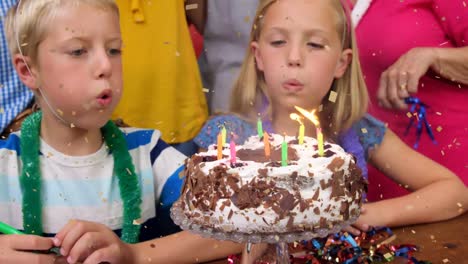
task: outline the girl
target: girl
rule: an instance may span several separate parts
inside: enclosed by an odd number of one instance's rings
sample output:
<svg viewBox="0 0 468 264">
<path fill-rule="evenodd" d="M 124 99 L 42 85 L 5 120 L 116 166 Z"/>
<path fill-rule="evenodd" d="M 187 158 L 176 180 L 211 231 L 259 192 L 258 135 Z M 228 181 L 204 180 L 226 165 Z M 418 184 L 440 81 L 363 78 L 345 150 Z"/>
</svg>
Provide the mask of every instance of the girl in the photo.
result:
<svg viewBox="0 0 468 264">
<path fill-rule="evenodd" d="M 223 126 L 229 131 L 234 133 L 236 143 L 241 144 L 248 137 L 257 133 L 253 125 L 259 114 L 263 121 L 263 127 L 268 133 L 284 133 L 295 136 L 298 126 L 297 122 L 290 118 L 290 114 L 295 112 L 294 105 L 307 109 L 320 109 L 319 119 L 327 140 L 337 142 L 347 151 L 355 155 L 364 175 L 367 176 L 366 162 L 370 162 L 379 168 L 391 179 L 405 186 L 414 192 L 403 197 L 364 204 L 361 216 L 350 231 L 356 234 L 361 230 L 365 231 L 371 226 L 394 226 L 436 221 L 452 218 L 464 212 L 468 201 L 468 191 L 457 177 L 447 169 L 419 154 L 407 146 L 381 122 L 366 114 L 367 94 L 358 59 L 354 37 L 347 14 L 340 0 L 262 0 L 258 8 L 251 33 L 251 43 L 239 77 L 234 86 L 231 102 L 232 114 L 213 117 L 204 127 L 195 140 L 202 149 L 216 142 L 216 137 Z M 304 122 L 306 126 L 306 135 L 316 137 L 312 122 Z"/>
<path fill-rule="evenodd" d="M 42 110 L 33 114 L 24 121 L 21 131 L 13 133 L 5 140 L 0 141 L 0 220 L 30 235 L 0 235 L 0 263 L 55 263 L 54 256 L 29 252 L 49 249 L 53 245 L 61 248 L 60 252 L 69 263 L 84 262 L 137 263 L 153 261 L 164 263 L 204 261 L 221 257 L 236 251 L 236 244 L 229 243 L 227 248 L 221 243 L 183 232 L 157 239 L 161 233 L 171 227 L 158 221 L 179 196 L 182 179 L 179 174 L 183 169 L 184 156 L 161 140 L 159 131 L 130 128 L 121 130 L 108 121 L 120 98 L 122 90 L 121 38 L 117 5 L 111 0 L 23 0 L 10 10 L 5 21 L 8 42 L 14 66 L 22 82 L 33 91 Z M 39 235 L 55 236 L 52 240 Z"/>
</svg>

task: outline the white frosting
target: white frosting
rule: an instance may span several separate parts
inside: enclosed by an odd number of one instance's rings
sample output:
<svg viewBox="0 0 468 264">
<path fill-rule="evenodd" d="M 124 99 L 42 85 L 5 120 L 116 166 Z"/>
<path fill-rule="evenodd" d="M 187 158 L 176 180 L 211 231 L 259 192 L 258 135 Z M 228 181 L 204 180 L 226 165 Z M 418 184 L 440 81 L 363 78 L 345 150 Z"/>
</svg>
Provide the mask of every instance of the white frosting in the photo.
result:
<svg viewBox="0 0 468 264">
<path fill-rule="evenodd" d="M 337 171 L 343 170 L 343 184 L 349 176 L 349 165 L 354 162 L 353 157 L 345 152 L 339 145 L 327 143 L 332 146 L 324 151 L 330 150 L 336 153 L 329 157 L 312 157 L 319 155 L 316 150 L 317 140 L 306 136 L 302 145 L 292 144 L 288 147 L 296 149 L 298 161 L 290 161 L 290 165 L 282 167 L 275 167 L 267 166 L 268 162 L 242 161 L 238 157 L 236 163 L 246 164 L 243 166 L 231 168 L 230 163 L 230 154 L 229 143 L 225 147 L 222 154 L 229 158 L 207 162 L 202 162 L 199 169 L 207 176 L 215 167 L 220 165 L 228 167 L 227 174 L 236 174 L 241 178 L 239 187 L 252 181 L 264 180 L 268 182 L 274 180 L 277 187 L 286 189 L 292 194 L 296 193 L 292 188 L 290 178 L 293 172 L 297 172 L 298 177 L 308 182 L 300 186 L 300 193 L 303 200 L 312 199 L 317 190 L 320 190 L 318 199 L 312 202 L 313 206 L 309 207 L 301 213 L 299 204 L 292 209 L 293 215 L 293 226 L 304 226 L 308 228 L 317 227 L 321 217 L 330 222 L 338 222 L 343 220 L 340 210 L 343 201 L 348 201 L 350 213 L 354 208 L 356 213 L 359 212 L 361 191 L 354 194 L 360 197 L 350 197 L 350 191 L 346 189 L 344 196 L 330 198 L 332 190 L 331 186 L 322 190 L 320 182 L 323 180 L 326 184 L 334 174 L 328 167 L 333 160 L 338 157 L 344 161 Z M 232 201 L 227 207 L 224 198 L 217 201 L 214 211 L 204 212 L 192 206 L 190 209 L 186 208 L 192 216 L 196 213 L 199 217 L 200 223 L 209 218 L 209 223 L 212 227 L 226 231 L 233 231 L 245 233 L 261 233 L 284 232 L 288 231 L 287 221 L 291 221 L 289 216 L 278 221 L 278 213 L 271 208 L 265 208 L 263 204 L 256 208 L 239 209 Z M 256 150 L 264 148 L 264 143 L 256 136 L 252 136 L 244 145 L 235 147 L 237 151 L 244 149 Z M 274 140 L 270 140 L 272 149 L 281 147 L 283 136 L 277 135 L 270 135 Z M 210 146 L 207 152 L 199 154 L 203 156 L 217 156 L 216 146 Z M 259 178 L 259 169 L 268 169 L 267 177 Z M 292 137 L 285 137 L 288 142 L 296 139 Z M 319 214 L 314 213 L 316 206 L 319 210 Z M 228 186 L 233 195 L 235 190 Z M 285 182 L 280 179 L 287 179 Z M 345 189 L 345 186 L 339 186 Z"/>
</svg>

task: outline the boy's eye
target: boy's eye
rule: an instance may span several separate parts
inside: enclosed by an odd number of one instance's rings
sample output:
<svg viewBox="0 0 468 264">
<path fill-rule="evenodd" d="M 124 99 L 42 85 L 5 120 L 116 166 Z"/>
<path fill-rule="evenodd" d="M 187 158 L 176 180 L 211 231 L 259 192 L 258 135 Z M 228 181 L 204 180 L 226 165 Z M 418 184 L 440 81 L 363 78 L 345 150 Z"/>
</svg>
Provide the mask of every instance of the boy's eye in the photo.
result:
<svg viewBox="0 0 468 264">
<path fill-rule="evenodd" d="M 275 40 L 277 41 L 272 41 L 269 43 L 273 46 L 280 46 L 286 43 L 286 41 L 282 40 Z"/>
<path fill-rule="evenodd" d="M 122 51 L 120 50 L 122 49 L 109 49 L 108 54 L 111 55 L 120 55 Z"/>
<path fill-rule="evenodd" d="M 312 48 L 319 49 L 323 49 L 324 47 L 324 45 L 318 43 L 312 42 L 308 42 L 307 45 L 308 46 Z"/>
<path fill-rule="evenodd" d="M 70 55 L 78 57 L 79 56 L 84 55 L 82 54 L 86 53 L 86 50 L 84 49 L 75 49 L 77 50 L 72 50 L 70 53 Z"/>
</svg>

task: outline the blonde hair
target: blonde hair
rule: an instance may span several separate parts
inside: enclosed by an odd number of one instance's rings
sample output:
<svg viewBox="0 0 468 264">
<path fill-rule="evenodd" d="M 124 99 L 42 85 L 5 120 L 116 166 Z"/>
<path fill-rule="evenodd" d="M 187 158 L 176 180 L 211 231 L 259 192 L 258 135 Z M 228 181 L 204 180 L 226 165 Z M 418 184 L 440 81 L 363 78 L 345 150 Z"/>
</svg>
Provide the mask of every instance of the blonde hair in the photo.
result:
<svg viewBox="0 0 468 264">
<path fill-rule="evenodd" d="M 329 124 L 329 127 L 323 126 L 324 131 L 328 137 L 336 138 L 337 134 L 344 131 L 352 126 L 352 124 L 362 118 L 367 111 L 368 99 L 367 89 L 362 74 L 354 32 L 350 27 L 347 10 L 342 4 L 340 0 L 326 0 L 331 3 L 337 14 L 338 21 L 337 26 L 337 30 L 341 37 L 344 49 L 348 48 L 352 49 L 352 60 L 346 71 L 342 77 L 335 80 L 329 92 L 322 101 L 322 110 L 319 114 L 320 124 Z M 231 101 L 230 110 L 235 113 L 239 114 L 248 120 L 254 116 L 254 107 L 261 103 L 262 98 L 266 97 L 270 101 L 267 93 L 265 80 L 262 72 L 256 67 L 254 55 L 249 46 L 238 77 L 233 87 Z M 252 28 L 249 42 L 258 41 L 262 28 L 262 20 L 267 11 L 270 6 L 280 0 L 261 0 L 258 7 Z M 334 103 L 328 100 L 331 91 L 337 92 L 337 97 Z M 271 106 L 269 106 L 268 114 L 271 114 Z"/>
<path fill-rule="evenodd" d="M 118 8 L 114 0 L 21 0 L 8 11 L 5 21 L 5 29 L 8 46 L 11 55 L 21 54 L 30 58 L 33 63 L 37 60 L 37 50 L 40 43 L 45 39 L 47 30 L 59 9 L 61 7 L 67 4 L 77 5 L 82 4 L 86 4 L 101 9 L 114 11 L 119 14 Z"/>
</svg>

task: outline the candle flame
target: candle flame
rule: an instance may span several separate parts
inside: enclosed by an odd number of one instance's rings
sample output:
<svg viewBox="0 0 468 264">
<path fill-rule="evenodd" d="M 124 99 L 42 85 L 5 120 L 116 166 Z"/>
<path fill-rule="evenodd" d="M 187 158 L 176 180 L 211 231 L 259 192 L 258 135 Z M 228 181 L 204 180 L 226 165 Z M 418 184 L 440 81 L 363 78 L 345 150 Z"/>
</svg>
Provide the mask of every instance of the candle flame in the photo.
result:
<svg viewBox="0 0 468 264">
<path fill-rule="evenodd" d="M 310 112 L 300 107 L 296 106 L 295 105 L 296 110 L 300 112 L 303 116 L 310 120 L 314 125 L 318 127 L 320 125 L 319 120 L 317 116 L 318 115 L 315 115 L 316 110 L 315 109 Z"/>
<path fill-rule="evenodd" d="M 296 121 L 300 123 L 302 125 L 303 123 L 301 119 L 303 118 L 301 117 L 297 114 L 295 113 L 291 113 L 290 116 L 291 119 Z"/>
</svg>

